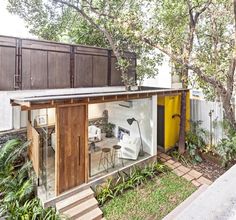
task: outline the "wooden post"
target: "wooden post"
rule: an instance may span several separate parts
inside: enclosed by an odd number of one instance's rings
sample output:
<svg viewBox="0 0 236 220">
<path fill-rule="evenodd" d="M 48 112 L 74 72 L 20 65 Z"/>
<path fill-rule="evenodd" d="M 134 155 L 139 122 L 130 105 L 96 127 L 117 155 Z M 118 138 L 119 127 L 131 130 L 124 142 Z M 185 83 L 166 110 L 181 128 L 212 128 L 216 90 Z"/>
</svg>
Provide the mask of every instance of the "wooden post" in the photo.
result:
<svg viewBox="0 0 236 220">
<path fill-rule="evenodd" d="M 178 150 L 180 154 L 183 154 L 185 151 L 185 136 L 186 120 L 186 91 L 183 91 L 181 95 L 181 109 L 180 114 L 181 112 L 180 119 L 180 124 L 179 139 Z"/>
<path fill-rule="evenodd" d="M 111 60 L 112 50 L 109 50 L 108 48 L 108 68 L 107 81 L 107 85 L 110 86 L 111 86 Z"/>
<path fill-rule="evenodd" d="M 74 88 L 74 84 L 75 70 L 75 48 L 72 44 L 70 47 L 70 88 Z"/>
</svg>

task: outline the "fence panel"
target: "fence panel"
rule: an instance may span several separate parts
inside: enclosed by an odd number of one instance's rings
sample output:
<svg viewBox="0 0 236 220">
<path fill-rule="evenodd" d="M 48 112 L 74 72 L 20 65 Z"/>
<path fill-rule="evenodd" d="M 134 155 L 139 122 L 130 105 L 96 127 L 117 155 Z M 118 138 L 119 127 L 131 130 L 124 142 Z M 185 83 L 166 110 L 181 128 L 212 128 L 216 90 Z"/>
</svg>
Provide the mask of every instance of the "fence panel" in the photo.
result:
<svg viewBox="0 0 236 220">
<path fill-rule="evenodd" d="M 15 86 L 14 87 L 15 77 L 15 71 L 16 73 L 15 66 L 15 48 L 7 47 L 0 47 L 0 90 L 14 90 Z"/>
<path fill-rule="evenodd" d="M 93 65 L 92 58 L 94 58 L 90 55 L 86 55 L 76 54 L 75 57 L 75 72 L 74 83 L 75 87 L 92 87 L 93 83 L 93 76 L 92 69 Z"/>
<path fill-rule="evenodd" d="M 93 56 L 93 85 L 94 87 L 99 86 L 104 86 L 108 85 L 108 61 L 107 57 L 97 56 Z"/>
<path fill-rule="evenodd" d="M 222 103 L 218 102 L 212 102 L 204 100 L 195 99 L 191 99 L 191 120 L 194 121 L 200 121 L 202 122 L 200 126 L 205 129 L 210 133 L 210 129 L 212 125 L 213 144 L 219 143 L 217 142 L 224 137 L 224 132 L 222 126 L 220 125 L 223 120 L 223 110 Z M 211 119 L 209 114 L 211 110 L 212 112 L 213 110 L 212 115 L 212 119 Z"/>
<path fill-rule="evenodd" d="M 110 50 L 106 49 L 86 46 L 74 45 L 60 43 L 45 41 L 24 39 L 11 37 L 0 36 L 0 76 L 2 80 L 0 82 L 0 90 L 31 89 L 46 89 L 69 88 L 73 88 L 95 86 L 118 86 L 123 85 L 121 78 L 121 72 L 117 70 L 116 63 L 116 59 Z M 135 54 L 127 52 L 125 56 L 130 58 L 131 62 L 131 66 L 128 71 L 129 76 L 131 76 L 136 79 L 136 71 L 135 67 L 136 63 L 136 58 Z"/>
<path fill-rule="evenodd" d="M 48 88 L 52 89 L 55 88 L 69 88 L 70 86 L 70 56 L 68 53 L 64 53 L 48 52 Z"/>
</svg>

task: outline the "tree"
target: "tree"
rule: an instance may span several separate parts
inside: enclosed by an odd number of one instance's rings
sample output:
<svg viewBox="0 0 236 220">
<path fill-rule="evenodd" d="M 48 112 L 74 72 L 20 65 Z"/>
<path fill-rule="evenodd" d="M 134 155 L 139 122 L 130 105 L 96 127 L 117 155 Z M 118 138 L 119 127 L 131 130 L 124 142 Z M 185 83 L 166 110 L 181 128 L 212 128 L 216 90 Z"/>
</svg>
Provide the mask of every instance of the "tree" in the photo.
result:
<svg viewBox="0 0 236 220">
<path fill-rule="evenodd" d="M 111 48 L 118 61 L 118 66 L 122 73 L 122 77 L 124 84 L 134 83 L 134 79 L 130 79 L 128 76 L 127 71 L 130 65 L 130 61 L 125 54 L 125 51 L 135 52 L 139 56 L 138 71 L 138 75 L 141 79 L 145 76 L 153 76 L 157 73 L 156 62 L 160 63 L 162 57 L 154 52 L 152 52 L 152 56 L 143 56 L 154 50 L 148 45 L 144 45 L 137 41 L 133 42 L 135 29 L 129 28 L 132 27 L 141 30 L 142 25 L 139 21 L 139 17 L 143 17 L 141 7 L 143 1 L 123 0 L 109 1 L 99 0 L 95 1 L 81 0 L 71 1 L 73 0 L 50 0 L 46 1 L 40 0 L 26 0 L 22 1 L 16 0 L 8 0 L 9 4 L 8 9 L 13 13 L 20 15 L 27 23 L 32 33 L 45 39 L 54 40 L 65 40 L 70 42 Z"/>
<path fill-rule="evenodd" d="M 158 49 L 170 57 L 175 64 L 181 68 L 181 72 L 185 73 L 190 70 L 199 84 L 207 92 L 211 91 L 211 95 L 218 96 L 223 104 L 225 118 L 231 125 L 236 130 L 236 124 L 234 110 L 232 103 L 232 97 L 234 89 L 235 59 L 235 45 L 236 39 L 235 35 L 236 31 L 235 24 L 235 1 L 231 2 L 223 0 L 217 1 L 170 1 L 166 0 L 159 4 L 157 2 L 154 10 L 155 16 L 153 16 L 151 28 L 145 30 L 145 32 L 140 33 L 140 38 L 145 42 L 151 46 Z M 178 18 L 174 19 L 175 15 Z"/>
<path fill-rule="evenodd" d="M 148 75 L 151 75 L 156 63 L 149 60 L 161 61 L 161 55 L 157 53 L 160 52 L 169 56 L 174 67 L 174 71 L 180 74 L 185 87 L 190 80 L 190 75 L 206 93 L 207 96 L 212 98 L 219 97 L 223 104 L 225 118 L 231 125 L 236 130 L 236 123 L 232 99 L 234 88 L 234 80 L 236 61 L 236 0 L 231 1 L 225 0 L 165 0 L 161 1 L 157 0 L 120 0 L 116 1 L 94 0 L 50 0 L 46 1 L 38 0 L 8 0 L 9 2 L 11 11 L 20 15 L 39 33 L 47 33 L 43 29 L 50 30 L 48 33 L 64 33 L 65 31 L 60 24 L 70 24 L 72 18 L 81 19 L 89 24 L 91 28 L 95 28 L 98 32 L 99 37 L 105 37 L 105 44 L 111 47 L 117 59 L 125 81 L 129 81 L 125 74 L 129 64 L 129 60 L 124 58 L 124 51 L 129 50 L 137 53 L 141 60 L 141 64 L 138 68 L 141 79 L 147 68 Z M 151 52 L 154 56 L 149 56 Z"/>
</svg>

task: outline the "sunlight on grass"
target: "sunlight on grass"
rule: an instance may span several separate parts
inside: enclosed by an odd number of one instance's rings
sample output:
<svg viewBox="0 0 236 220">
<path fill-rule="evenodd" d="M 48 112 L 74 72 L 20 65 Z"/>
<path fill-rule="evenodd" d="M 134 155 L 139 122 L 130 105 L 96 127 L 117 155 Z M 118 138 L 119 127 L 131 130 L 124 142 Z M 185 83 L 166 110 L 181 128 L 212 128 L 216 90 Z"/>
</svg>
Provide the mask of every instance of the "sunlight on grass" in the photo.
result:
<svg viewBox="0 0 236 220">
<path fill-rule="evenodd" d="M 132 220 L 155 219 L 162 219 L 166 215 L 185 199 L 193 193 L 196 189 L 192 184 L 188 182 L 184 179 L 179 177 L 172 173 L 167 173 L 156 177 L 153 181 L 149 181 L 140 187 L 134 190 L 130 190 L 125 193 L 121 196 L 118 196 L 114 199 L 106 203 L 103 207 L 104 215 L 107 220 Z"/>
</svg>

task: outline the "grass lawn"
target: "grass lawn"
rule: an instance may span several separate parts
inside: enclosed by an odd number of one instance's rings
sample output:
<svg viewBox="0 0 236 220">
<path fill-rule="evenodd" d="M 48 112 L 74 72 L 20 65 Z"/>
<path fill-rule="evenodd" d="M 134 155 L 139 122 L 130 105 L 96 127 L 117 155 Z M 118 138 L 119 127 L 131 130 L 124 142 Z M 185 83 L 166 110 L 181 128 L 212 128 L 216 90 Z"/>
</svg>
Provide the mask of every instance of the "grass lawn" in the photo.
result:
<svg viewBox="0 0 236 220">
<path fill-rule="evenodd" d="M 103 208 L 104 215 L 107 220 L 144 220 L 144 219 L 151 220 L 156 220 L 161 219 L 165 216 L 179 204 L 196 190 L 196 187 L 184 179 L 179 177 L 173 173 L 169 172 L 170 173 L 163 174 L 155 178 L 151 181 L 147 182 L 141 186 L 133 190 L 129 190 L 122 195 L 115 198 L 104 204 Z"/>
</svg>

